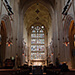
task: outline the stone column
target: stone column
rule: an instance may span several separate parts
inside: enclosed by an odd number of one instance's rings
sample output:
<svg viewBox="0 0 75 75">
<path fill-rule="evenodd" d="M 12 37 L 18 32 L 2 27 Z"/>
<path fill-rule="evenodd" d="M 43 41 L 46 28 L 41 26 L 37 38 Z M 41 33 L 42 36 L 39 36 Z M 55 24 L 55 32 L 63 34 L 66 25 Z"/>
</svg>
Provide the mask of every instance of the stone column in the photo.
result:
<svg viewBox="0 0 75 75">
<path fill-rule="evenodd" d="M 68 50 L 69 50 L 68 47 L 66 47 L 63 43 L 63 48 L 64 52 L 64 61 L 67 61 L 67 54 L 69 53 Z M 64 33 L 64 21 L 66 20 L 62 21 L 63 31 L 63 36 L 62 39 L 63 37 L 63 42 L 64 43 L 65 36 Z M 61 7 L 62 10 L 62 12 L 65 6 L 65 0 L 62 0 L 61 3 L 62 9 Z M 64 16 L 65 15 L 62 15 L 62 20 Z"/>
<path fill-rule="evenodd" d="M 58 34 L 57 29 L 57 25 L 56 21 L 57 23 L 56 14 L 56 10 L 54 10 L 52 21 L 52 26 L 53 38 L 52 39 L 53 43 L 53 47 L 52 45 L 54 53 L 53 56 L 54 60 L 53 58 L 53 62 L 55 65 L 55 60 L 57 56 L 58 51 L 56 47 L 57 45 L 57 34 Z"/>
<path fill-rule="evenodd" d="M 73 0 L 73 6 L 74 18 L 74 23 L 75 21 L 75 0 Z"/>
<path fill-rule="evenodd" d="M 62 3 L 61 5 L 62 1 L 60 0 L 59 0 L 55 3 L 57 3 L 57 21 L 58 33 L 58 41 L 57 39 L 58 43 L 57 42 L 58 46 L 58 52 L 60 56 L 59 60 L 60 58 L 60 62 L 63 62 L 65 58 L 65 56 L 64 58 L 65 54 L 64 56 L 65 52 L 63 48 L 63 29 L 62 16 Z"/>
<path fill-rule="evenodd" d="M 2 1 L 4 0 L 0 0 L 0 33 L 1 31 L 1 20 L 2 8 Z"/>
<path fill-rule="evenodd" d="M 23 45 L 22 40 L 23 42 L 23 20 L 24 22 L 23 17 L 23 12 L 19 11 L 19 21 L 18 32 L 18 36 L 17 34 L 18 38 L 18 52 L 20 60 L 20 66 L 22 64 L 21 60 L 22 56 L 22 51 Z"/>
<path fill-rule="evenodd" d="M 12 30 L 13 43 L 11 56 L 15 56 L 17 52 L 18 55 L 18 35 L 19 31 L 18 33 L 19 21 L 19 5 L 18 0 L 17 1 L 13 0 L 11 0 L 10 5 L 11 3 L 12 10 L 14 13 L 12 17 L 13 17 L 13 21 L 11 22 Z"/>
</svg>

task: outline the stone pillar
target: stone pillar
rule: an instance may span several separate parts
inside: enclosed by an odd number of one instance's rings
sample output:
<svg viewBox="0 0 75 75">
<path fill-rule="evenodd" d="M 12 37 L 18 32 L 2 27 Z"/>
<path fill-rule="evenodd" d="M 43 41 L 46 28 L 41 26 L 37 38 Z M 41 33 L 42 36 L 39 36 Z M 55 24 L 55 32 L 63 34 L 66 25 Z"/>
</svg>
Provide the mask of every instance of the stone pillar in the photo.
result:
<svg viewBox="0 0 75 75">
<path fill-rule="evenodd" d="M 73 6 L 74 18 L 74 23 L 75 21 L 75 0 L 73 0 Z"/>
<path fill-rule="evenodd" d="M 54 60 L 53 58 L 53 62 L 55 65 L 55 59 L 57 56 L 57 52 L 58 54 L 57 48 L 55 48 L 57 44 L 57 34 L 58 34 L 57 29 L 57 25 L 56 21 L 57 23 L 56 14 L 56 10 L 54 10 L 52 21 L 52 26 L 53 38 L 52 39 L 53 43 L 53 47 L 52 45 L 54 53 L 53 56 Z"/>
<path fill-rule="evenodd" d="M 57 39 L 58 43 L 57 41 L 58 47 L 58 52 L 60 56 L 60 58 L 59 58 L 61 63 L 62 62 L 65 60 L 65 54 L 64 56 L 65 52 L 63 48 L 63 29 L 62 16 L 62 2 L 63 1 L 59 0 L 55 3 L 57 3 L 57 21 L 58 33 L 58 41 Z"/>
<path fill-rule="evenodd" d="M 67 62 L 69 58 L 68 56 L 69 52 L 69 46 L 67 46 L 67 47 L 63 44 L 64 56 L 64 61 L 66 61 Z M 66 35 L 64 33 L 64 21 L 66 20 L 62 21 L 63 31 L 63 38 L 62 36 L 63 40 L 63 42 L 64 44 L 65 37 Z M 63 11 L 66 3 L 65 0 L 62 0 L 61 3 L 62 7 L 62 11 Z M 64 16 L 65 15 L 62 15 L 62 20 Z M 68 59 L 67 60 L 67 58 L 68 58 Z"/>
<path fill-rule="evenodd" d="M 1 20 L 2 8 L 2 1 L 4 0 L 0 0 L 0 33 L 1 31 Z"/>
<path fill-rule="evenodd" d="M 18 52 L 20 60 L 20 66 L 22 64 L 21 60 L 22 56 L 22 51 L 23 45 L 22 40 L 23 42 L 23 20 L 24 22 L 23 17 L 23 12 L 19 11 L 19 21 L 18 32 L 18 36 L 17 34 L 18 38 Z"/>
<path fill-rule="evenodd" d="M 13 21 L 11 22 L 12 30 L 12 35 L 13 41 L 12 52 L 11 56 L 16 56 L 16 52 L 18 55 L 18 35 L 19 31 L 18 33 L 19 20 L 19 5 L 18 0 L 17 1 L 13 0 L 11 0 L 10 3 L 10 4 L 12 8 L 12 10 L 14 13 L 12 17 L 13 17 Z"/>
<path fill-rule="evenodd" d="M 19 0 L 14 1 L 16 0 L 11 0 L 10 3 L 11 8 L 12 6 L 12 11 L 15 13 L 12 15 L 13 21 L 11 21 L 12 33 L 11 35 L 13 36 L 11 37 L 12 39 L 13 44 L 11 48 L 11 55 L 9 56 L 12 56 L 16 58 L 16 53 L 18 56 L 18 60 L 17 61 L 19 66 L 20 64 L 20 54 L 21 56 L 20 52 L 21 54 L 20 49 L 21 51 L 20 46 L 20 41 L 18 41 L 22 38 L 20 38 L 21 34 L 20 36 L 21 31 L 20 33 L 21 28 L 18 27 L 22 25 L 19 23 L 21 21 L 19 17 L 20 17 L 19 14 Z"/>
</svg>

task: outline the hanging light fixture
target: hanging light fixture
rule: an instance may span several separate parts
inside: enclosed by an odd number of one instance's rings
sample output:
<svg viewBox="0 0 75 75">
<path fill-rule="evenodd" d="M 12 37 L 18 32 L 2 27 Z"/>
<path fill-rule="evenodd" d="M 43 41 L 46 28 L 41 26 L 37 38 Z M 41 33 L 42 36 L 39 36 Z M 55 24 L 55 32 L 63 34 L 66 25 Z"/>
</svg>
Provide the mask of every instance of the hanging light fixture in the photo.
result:
<svg viewBox="0 0 75 75">
<path fill-rule="evenodd" d="M 63 44 L 66 46 L 68 46 L 69 42 L 68 38 L 65 38 L 65 40 Z"/>
<path fill-rule="evenodd" d="M 0 46 L 1 44 L 1 33 L 0 35 Z"/>
<path fill-rule="evenodd" d="M 9 48 L 12 44 L 13 46 L 11 39 L 9 38 L 6 43 Z"/>
<path fill-rule="evenodd" d="M 26 58 L 26 53 L 25 56 Z"/>
<path fill-rule="evenodd" d="M 22 53 L 23 57 L 25 54 L 24 53 L 24 49 L 22 47 Z"/>
<path fill-rule="evenodd" d="M 54 55 L 52 51 L 51 55 L 53 56 Z"/>
<path fill-rule="evenodd" d="M 18 55 L 16 52 L 16 57 L 17 59 Z"/>
<path fill-rule="evenodd" d="M 51 57 L 51 55 L 48 56 Z"/>
<path fill-rule="evenodd" d="M 21 54 L 24 56 L 24 53 Z"/>
</svg>

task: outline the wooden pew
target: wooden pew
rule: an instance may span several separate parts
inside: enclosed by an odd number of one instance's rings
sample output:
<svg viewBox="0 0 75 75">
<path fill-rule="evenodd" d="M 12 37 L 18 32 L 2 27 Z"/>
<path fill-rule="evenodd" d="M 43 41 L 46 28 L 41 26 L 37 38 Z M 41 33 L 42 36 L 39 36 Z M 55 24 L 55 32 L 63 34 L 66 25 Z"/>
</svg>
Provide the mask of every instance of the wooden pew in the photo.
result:
<svg viewBox="0 0 75 75">
<path fill-rule="evenodd" d="M 0 75 L 20 75 L 20 69 L 0 69 Z"/>
<path fill-rule="evenodd" d="M 29 69 L 0 69 L 0 75 L 29 75 Z"/>
<path fill-rule="evenodd" d="M 61 70 L 59 69 L 47 69 L 47 75 L 75 75 L 75 69 L 70 69 L 70 71 L 66 72 L 61 72 Z"/>
</svg>

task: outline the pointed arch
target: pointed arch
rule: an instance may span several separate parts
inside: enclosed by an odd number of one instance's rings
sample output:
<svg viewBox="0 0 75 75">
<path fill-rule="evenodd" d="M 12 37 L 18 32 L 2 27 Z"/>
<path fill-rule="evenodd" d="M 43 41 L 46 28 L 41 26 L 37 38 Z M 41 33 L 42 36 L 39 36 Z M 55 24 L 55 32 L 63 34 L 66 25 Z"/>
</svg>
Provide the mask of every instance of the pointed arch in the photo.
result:
<svg viewBox="0 0 75 75">
<path fill-rule="evenodd" d="M 11 22 L 9 16 L 5 14 L 4 13 L 1 17 L 1 22 L 4 23 L 6 29 L 7 37 L 11 37 L 12 33 Z"/>
</svg>

